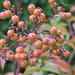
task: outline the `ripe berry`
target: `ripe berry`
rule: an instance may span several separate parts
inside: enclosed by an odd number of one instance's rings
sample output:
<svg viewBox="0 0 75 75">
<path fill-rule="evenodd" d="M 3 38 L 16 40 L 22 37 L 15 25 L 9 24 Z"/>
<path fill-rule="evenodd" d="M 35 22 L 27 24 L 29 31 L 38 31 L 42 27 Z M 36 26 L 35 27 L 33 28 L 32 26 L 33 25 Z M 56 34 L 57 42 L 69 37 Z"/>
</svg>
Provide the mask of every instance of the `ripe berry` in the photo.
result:
<svg viewBox="0 0 75 75">
<path fill-rule="evenodd" d="M 21 53 L 23 54 L 20 54 L 20 58 L 23 60 L 26 60 L 27 56 L 25 53 Z"/>
<path fill-rule="evenodd" d="M 3 47 L 6 43 L 6 40 L 4 39 L 0 39 L 0 43 Z"/>
<path fill-rule="evenodd" d="M 19 17 L 17 15 L 13 15 L 11 18 L 11 20 L 13 23 L 17 23 L 19 21 Z"/>
<path fill-rule="evenodd" d="M 41 14 L 41 13 L 40 9 L 36 9 L 33 11 L 33 15 L 38 16 L 42 15 Z"/>
<path fill-rule="evenodd" d="M 21 28 L 25 26 L 25 23 L 23 21 L 19 21 L 21 22 L 18 22 L 18 27 Z"/>
<path fill-rule="evenodd" d="M 1 12 L 0 14 L 0 18 L 4 20 L 4 19 L 8 18 L 6 16 L 6 13 L 5 12 Z"/>
<path fill-rule="evenodd" d="M 33 55 L 34 57 L 38 58 L 41 54 L 40 50 L 34 50 Z"/>
<path fill-rule="evenodd" d="M 14 57 L 16 60 L 20 60 L 20 53 L 16 53 Z"/>
<path fill-rule="evenodd" d="M 10 60 L 14 60 L 14 55 L 12 54 L 10 54 L 9 57 Z"/>
<path fill-rule="evenodd" d="M 0 43 L 0 51 L 2 49 L 2 45 Z"/>
<path fill-rule="evenodd" d="M 12 36 L 11 39 L 13 41 L 17 41 L 19 37 L 19 36 L 16 35 L 18 34 L 14 34 L 13 38 Z"/>
<path fill-rule="evenodd" d="M 28 10 L 29 12 L 33 12 L 35 10 L 35 6 L 32 4 L 31 3 L 28 7 Z"/>
<path fill-rule="evenodd" d="M 14 31 L 12 30 L 8 30 L 7 33 L 8 36 L 10 37 L 14 36 Z"/>
<path fill-rule="evenodd" d="M 56 44 L 56 40 L 52 38 L 49 40 L 49 45 L 51 46 L 55 46 Z"/>
<path fill-rule="evenodd" d="M 46 51 L 49 50 L 49 45 L 43 45 L 42 48 L 42 50 Z"/>
<path fill-rule="evenodd" d="M 28 40 L 33 41 L 37 40 L 36 39 L 36 34 L 32 33 L 29 33 L 28 38 Z"/>
<path fill-rule="evenodd" d="M 26 68 L 28 65 L 29 64 L 28 61 L 24 60 L 25 61 L 21 60 L 20 66 L 23 68 Z"/>
<path fill-rule="evenodd" d="M 10 7 L 11 6 L 11 2 L 7 0 L 6 0 L 3 2 L 3 6 L 6 8 Z"/>
<path fill-rule="evenodd" d="M 61 6 L 60 5 L 57 9 L 57 12 L 62 12 L 63 10 Z"/>
<path fill-rule="evenodd" d="M 49 34 L 56 35 L 57 33 L 57 29 L 55 27 L 51 27 L 49 31 L 51 33 Z"/>
<path fill-rule="evenodd" d="M 40 13 L 42 14 L 39 16 L 38 15 L 38 20 L 42 22 L 44 22 L 46 19 L 46 17 L 44 13 Z"/>
<path fill-rule="evenodd" d="M 35 66 L 36 64 L 36 60 L 32 58 L 33 59 L 29 59 L 29 65 L 31 66 Z"/>
<path fill-rule="evenodd" d="M 67 16 L 65 12 L 63 12 L 62 14 L 61 12 L 61 17 L 62 19 L 66 19 Z"/>
<path fill-rule="evenodd" d="M 41 49 L 42 47 L 42 42 L 40 40 L 36 40 L 38 41 L 34 42 L 34 47 L 37 49 Z"/>
<path fill-rule="evenodd" d="M 49 44 L 49 38 L 43 38 L 42 40 L 42 44 L 47 45 Z"/>
<path fill-rule="evenodd" d="M 15 52 L 18 53 L 22 53 L 24 51 L 23 47 L 19 46 L 20 47 L 17 47 Z"/>
<path fill-rule="evenodd" d="M 22 37 L 20 37 L 19 40 L 21 43 L 25 43 L 26 41 L 26 37 L 24 36 Z"/>
<path fill-rule="evenodd" d="M 5 13 L 7 18 L 10 18 L 12 16 L 12 12 L 10 10 L 6 10 Z"/>
<path fill-rule="evenodd" d="M 34 22 L 35 20 L 35 16 L 34 15 L 30 15 L 29 17 L 29 21 Z"/>
<path fill-rule="evenodd" d="M 72 15 L 71 14 L 69 11 L 67 14 L 66 12 L 67 18 L 68 19 L 70 19 Z"/>
<path fill-rule="evenodd" d="M 68 51 L 64 52 L 62 53 L 64 53 L 64 57 L 66 57 L 66 58 L 70 56 L 70 52 Z"/>
<path fill-rule="evenodd" d="M 57 30 L 57 35 L 61 36 L 62 34 L 63 33 L 59 30 Z"/>
<path fill-rule="evenodd" d="M 51 8 L 55 8 L 57 5 L 55 1 L 52 5 L 51 3 L 50 6 Z"/>
<path fill-rule="evenodd" d="M 54 0 L 48 0 L 49 3 L 52 4 L 56 1 Z"/>
<path fill-rule="evenodd" d="M 59 55 L 58 54 L 57 50 L 53 50 L 53 54 L 55 55 Z"/>
</svg>

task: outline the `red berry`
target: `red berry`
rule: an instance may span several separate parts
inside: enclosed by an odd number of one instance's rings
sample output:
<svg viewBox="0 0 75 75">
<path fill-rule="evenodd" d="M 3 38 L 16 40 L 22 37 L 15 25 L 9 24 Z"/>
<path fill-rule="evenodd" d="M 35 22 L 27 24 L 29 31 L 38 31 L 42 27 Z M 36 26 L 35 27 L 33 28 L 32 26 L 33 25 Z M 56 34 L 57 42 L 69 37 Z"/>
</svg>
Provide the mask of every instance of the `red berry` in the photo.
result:
<svg viewBox="0 0 75 75">
<path fill-rule="evenodd" d="M 51 8 L 55 8 L 57 5 L 55 1 L 52 5 L 51 3 L 50 6 Z"/>
<path fill-rule="evenodd" d="M 56 1 L 54 0 L 48 0 L 49 3 L 52 4 Z"/>
<path fill-rule="evenodd" d="M 49 50 L 49 45 L 43 45 L 42 48 L 42 50 L 46 51 Z"/>
<path fill-rule="evenodd" d="M 65 12 L 63 12 L 62 14 L 61 12 L 61 17 L 62 19 L 66 19 L 67 16 Z"/>
<path fill-rule="evenodd" d="M 20 58 L 23 60 L 26 60 L 27 56 L 25 53 L 21 53 L 23 54 L 20 54 Z"/>
<path fill-rule="evenodd" d="M 41 13 L 40 9 L 36 9 L 33 11 L 33 15 L 38 16 L 42 15 L 41 14 Z"/>
<path fill-rule="evenodd" d="M 69 11 L 67 14 L 66 12 L 67 18 L 68 19 L 70 19 L 72 15 L 71 14 Z"/>
<path fill-rule="evenodd" d="M 4 19 L 8 18 L 6 16 L 6 13 L 5 12 L 1 12 L 0 14 L 0 18 L 4 20 Z"/>
<path fill-rule="evenodd" d="M 35 16 L 34 15 L 30 15 L 29 17 L 29 21 L 34 22 L 35 20 Z"/>
<path fill-rule="evenodd" d="M 3 47 L 6 43 L 6 40 L 4 39 L 0 39 L 0 43 Z"/>
<path fill-rule="evenodd" d="M 42 42 L 40 40 L 36 40 L 38 41 L 34 42 L 34 47 L 37 49 L 41 49 L 42 47 Z"/>
<path fill-rule="evenodd" d="M 66 58 L 70 56 L 70 52 L 68 51 L 64 52 L 62 53 L 64 53 L 64 57 L 66 57 Z"/>
<path fill-rule="evenodd" d="M 28 10 L 29 12 L 33 12 L 35 10 L 35 6 L 32 4 L 31 3 L 28 7 Z"/>
<path fill-rule="evenodd" d="M 49 31 L 51 33 L 49 34 L 56 35 L 57 33 L 57 29 L 55 27 L 51 27 Z"/>
<path fill-rule="evenodd" d="M 28 40 L 33 41 L 37 40 L 36 39 L 36 34 L 32 33 L 29 33 L 28 38 Z"/>
<path fill-rule="evenodd" d="M 17 15 L 13 15 L 11 18 L 11 20 L 13 23 L 17 23 L 19 21 L 19 17 Z"/>
<path fill-rule="evenodd" d="M 32 58 L 33 59 L 29 59 L 29 65 L 31 66 L 35 66 L 36 64 L 36 60 Z"/>
<path fill-rule="evenodd" d="M 18 22 L 18 27 L 21 28 L 25 26 L 25 23 L 23 21 L 19 21 L 21 22 Z"/>
<path fill-rule="evenodd" d="M 57 35 L 61 36 L 62 34 L 63 33 L 59 30 L 57 30 Z"/>
<path fill-rule="evenodd" d="M 23 47 L 19 46 L 20 47 L 17 47 L 15 52 L 18 53 L 22 53 L 24 51 Z"/>
<path fill-rule="evenodd" d="M 41 54 L 40 50 L 34 50 L 33 55 L 34 57 L 38 58 Z"/>
<path fill-rule="evenodd" d="M 55 55 L 59 55 L 58 54 L 57 50 L 53 50 L 53 54 Z"/>
<path fill-rule="evenodd" d="M 8 36 L 10 37 L 14 36 L 14 31 L 12 30 L 8 30 L 7 33 Z"/>
<path fill-rule="evenodd" d="M 14 57 L 16 60 L 20 60 L 20 53 L 16 53 Z"/>
<path fill-rule="evenodd" d="M 24 36 L 22 37 L 20 37 L 19 40 L 21 43 L 25 43 L 26 41 L 26 37 Z"/>
<path fill-rule="evenodd" d="M 57 9 L 57 12 L 62 12 L 63 10 L 61 6 L 60 5 Z"/>
<path fill-rule="evenodd" d="M 6 0 L 3 2 L 3 6 L 6 8 L 10 7 L 11 6 L 11 2 L 7 0 Z"/>
<path fill-rule="evenodd" d="M 14 55 L 12 53 L 10 56 L 9 54 L 9 59 L 12 60 L 14 60 Z"/>
</svg>

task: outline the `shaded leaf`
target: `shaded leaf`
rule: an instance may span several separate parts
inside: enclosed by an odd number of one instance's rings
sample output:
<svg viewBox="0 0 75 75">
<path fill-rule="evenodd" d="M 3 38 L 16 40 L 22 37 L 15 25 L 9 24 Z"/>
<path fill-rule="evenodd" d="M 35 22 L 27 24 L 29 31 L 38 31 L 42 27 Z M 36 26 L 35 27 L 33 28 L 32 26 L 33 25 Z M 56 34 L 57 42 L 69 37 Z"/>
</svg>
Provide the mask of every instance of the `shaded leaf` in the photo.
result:
<svg viewBox="0 0 75 75">
<path fill-rule="evenodd" d="M 73 21 L 75 21 L 75 16 L 72 16 L 70 20 Z"/>
<path fill-rule="evenodd" d="M 74 65 L 74 75 L 75 75 L 75 63 Z"/>
</svg>

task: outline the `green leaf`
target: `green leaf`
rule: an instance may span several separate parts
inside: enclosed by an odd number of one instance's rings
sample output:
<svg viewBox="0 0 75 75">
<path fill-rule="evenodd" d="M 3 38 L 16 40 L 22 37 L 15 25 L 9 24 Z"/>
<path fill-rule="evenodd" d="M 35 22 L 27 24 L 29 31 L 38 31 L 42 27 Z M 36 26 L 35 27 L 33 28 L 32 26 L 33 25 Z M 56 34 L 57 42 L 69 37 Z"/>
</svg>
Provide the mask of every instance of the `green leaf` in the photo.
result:
<svg viewBox="0 0 75 75">
<path fill-rule="evenodd" d="M 34 75 L 43 75 L 43 72 L 41 71 L 40 72 L 36 72 L 32 74 Z"/>
</svg>

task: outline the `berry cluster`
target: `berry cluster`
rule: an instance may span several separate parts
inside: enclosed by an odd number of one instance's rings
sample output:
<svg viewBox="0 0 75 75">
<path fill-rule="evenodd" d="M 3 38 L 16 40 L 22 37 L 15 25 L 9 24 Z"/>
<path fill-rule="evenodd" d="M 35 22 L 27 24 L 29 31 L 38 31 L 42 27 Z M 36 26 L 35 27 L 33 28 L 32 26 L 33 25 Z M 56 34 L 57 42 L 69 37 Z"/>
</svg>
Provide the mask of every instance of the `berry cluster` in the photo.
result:
<svg viewBox="0 0 75 75">
<path fill-rule="evenodd" d="M 24 21 L 20 21 L 20 17 L 13 12 L 10 11 L 12 10 L 6 10 L 5 12 L 1 12 L 0 14 L 0 18 L 3 19 L 10 18 L 11 16 L 11 22 L 13 23 L 13 27 L 12 25 L 7 32 L 7 35 L 4 35 L 5 39 L 0 39 L 0 49 L 1 55 L 0 55 L 1 57 L 4 53 L 6 55 L 2 56 L 7 60 L 11 60 L 14 61 L 16 60 L 19 64 L 20 62 L 20 66 L 24 68 L 28 66 L 26 65 L 34 66 L 36 65 L 36 61 L 39 56 L 40 58 L 40 55 L 46 51 L 49 51 L 51 55 L 52 54 L 62 56 L 63 53 L 64 57 L 69 57 L 70 53 L 66 49 L 61 47 L 61 45 L 64 41 L 64 36 L 63 38 L 62 32 L 54 27 L 51 27 L 49 31 L 43 29 L 39 29 L 39 28 L 42 24 L 43 23 L 49 20 L 55 16 L 53 15 L 49 18 L 46 20 L 46 17 L 44 13 L 41 13 L 41 9 L 40 8 L 36 8 L 33 4 L 30 4 L 28 7 L 28 11 L 32 14 L 29 16 L 29 20 L 34 23 L 34 27 L 33 30 L 29 31 L 30 30 L 26 30 L 24 29 L 25 25 Z M 70 13 L 63 13 L 65 12 L 61 13 L 61 18 L 64 19 L 68 19 L 72 16 L 71 15 Z M 9 9 L 9 8 L 11 5 L 10 1 L 6 0 L 3 2 L 3 6 L 8 9 Z M 56 0 L 48 0 L 49 4 L 50 2 L 50 7 L 53 8 L 55 8 L 57 5 L 55 1 Z M 15 41 L 13 44 L 8 47 L 6 44 L 6 40 L 10 40 Z M 64 9 L 60 6 L 58 7 L 56 12 L 62 12 L 63 10 Z M 14 45 L 16 44 L 19 45 L 15 48 L 15 52 L 12 50 L 9 49 Z M 29 50 L 25 50 L 25 48 L 29 43 L 30 45 Z M 44 34 L 42 35 L 46 34 L 48 36 L 41 37 L 40 34 Z M 14 24 L 17 24 L 15 27 Z M 33 50 L 32 48 L 31 46 L 33 46 Z M 39 22 L 40 24 L 38 27 Z M 20 28 L 20 32 L 19 30 Z M 28 44 L 25 44 L 26 43 Z"/>
</svg>

